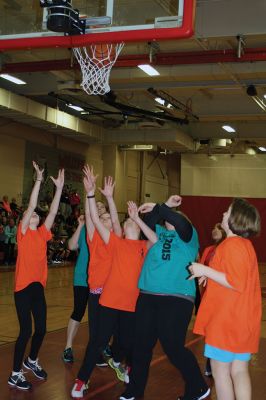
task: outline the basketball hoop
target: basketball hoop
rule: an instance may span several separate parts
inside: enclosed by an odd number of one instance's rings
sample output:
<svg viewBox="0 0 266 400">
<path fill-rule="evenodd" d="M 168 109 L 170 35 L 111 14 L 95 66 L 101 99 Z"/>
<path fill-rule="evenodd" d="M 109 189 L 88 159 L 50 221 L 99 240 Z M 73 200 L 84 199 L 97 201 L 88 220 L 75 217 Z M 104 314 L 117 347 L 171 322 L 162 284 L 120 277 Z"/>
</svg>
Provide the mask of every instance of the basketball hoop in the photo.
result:
<svg viewBox="0 0 266 400">
<path fill-rule="evenodd" d="M 116 44 L 92 44 L 86 47 L 77 48 L 73 48 L 74 54 L 81 68 L 82 78 L 81 86 L 86 93 L 90 95 L 104 95 L 110 91 L 109 81 L 111 70 L 119 55 L 125 43 L 118 43 Z"/>
</svg>

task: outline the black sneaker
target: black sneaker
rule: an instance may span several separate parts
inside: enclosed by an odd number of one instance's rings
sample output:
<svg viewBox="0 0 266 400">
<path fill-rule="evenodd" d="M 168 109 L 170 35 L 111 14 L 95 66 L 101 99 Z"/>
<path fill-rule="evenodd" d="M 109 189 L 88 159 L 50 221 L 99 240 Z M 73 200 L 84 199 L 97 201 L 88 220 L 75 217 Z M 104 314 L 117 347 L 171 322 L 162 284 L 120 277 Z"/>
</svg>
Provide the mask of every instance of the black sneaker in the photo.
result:
<svg viewBox="0 0 266 400">
<path fill-rule="evenodd" d="M 29 357 L 28 357 L 24 360 L 23 365 L 24 367 L 32 371 L 36 377 L 43 380 L 47 379 L 47 374 L 45 370 L 38 364 L 38 359 L 34 360 L 36 361 L 29 360 Z"/>
<path fill-rule="evenodd" d="M 129 396 L 126 392 L 120 396 L 119 399 L 120 400 L 135 400 L 135 397 L 130 395 Z"/>
<path fill-rule="evenodd" d="M 98 360 L 96 364 L 96 366 L 101 367 L 107 367 L 108 365 L 107 361 L 106 361 L 102 355 L 101 355 Z"/>
<path fill-rule="evenodd" d="M 73 363 L 74 361 L 73 352 L 71 348 L 68 348 L 64 350 L 62 357 L 63 361 L 67 363 Z"/>
<path fill-rule="evenodd" d="M 210 388 L 206 388 L 208 389 L 203 389 L 202 388 L 201 393 L 200 393 L 196 396 L 186 396 L 188 395 L 182 396 L 177 398 L 177 400 L 200 400 L 204 399 L 208 397 L 211 391 L 210 392 Z"/>
<path fill-rule="evenodd" d="M 103 356 L 107 358 L 111 358 L 113 356 L 112 351 L 110 345 L 107 345 L 107 346 L 103 352 Z"/>
<path fill-rule="evenodd" d="M 22 390 L 29 390 L 32 388 L 32 384 L 26 380 L 22 369 L 20 372 L 12 372 L 8 380 L 8 384 L 13 387 L 15 387 Z"/>
</svg>

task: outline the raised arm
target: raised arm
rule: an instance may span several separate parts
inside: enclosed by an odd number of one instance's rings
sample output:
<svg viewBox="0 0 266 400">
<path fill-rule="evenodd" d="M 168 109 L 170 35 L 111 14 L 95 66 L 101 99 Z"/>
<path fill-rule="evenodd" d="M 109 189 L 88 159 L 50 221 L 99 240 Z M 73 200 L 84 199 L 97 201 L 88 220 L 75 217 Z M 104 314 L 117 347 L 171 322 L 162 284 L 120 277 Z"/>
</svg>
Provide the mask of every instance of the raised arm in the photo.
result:
<svg viewBox="0 0 266 400">
<path fill-rule="evenodd" d="M 46 218 L 44 223 L 48 231 L 51 229 L 54 222 L 55 217 L 57 213 L 60 201 L 62 191 L 64 184 L 64 169 L 60 169 L 58 173 L 58 177 L 56 179 L 52 177 L 50 177 L 54 183 L 56 187 L 56 191 L 50 207 L 49 212 Z"/>
<path fill-rule="evenodd" d="M 85 211 L 86 227 L 87 231 L 90 241 L 92 241 L 95 229 L 93 222 L 91 218 L 90 212 L 89 201 L 87 197 L 87 195 L 90 191 L 92 189 L 90 183 L 90 182 L 86 176 L 84 176 L 83 180 L 85 192 L 86 193 L 85 206 Z"/>
<path fill-rule="evenodd" d="M 87 180 L 89 186 L 89 190 L 87 193 L 87 197 L 89 204 L 89 208 L 91 219 L 95 227 L 105 243 L 107 244 L 109 241 L 110 237 L 110 233 L 108 229 L 102 224 L 99 218 L 99 217 L 96 204 L 95 197 L 96 182 L 98 175 L 94 175 L 93 167 L 88 167 L 90 166 L 86 165 L 83 170 L 85 177 Z"/>
<path fill-rule="evenodd" d="M 192 239 L 193 229 L 191 222 L 184 216 L 180 213 L 172 211 L 171 208 L 177 207 L 182 203 L 182 198 L 178 195 L 172 195 L 164 204 L 160 206 L 159 211 L 160 217 L 164 219 L 172 225 L 174 226 L 176 231 L 180 237 L 184 242 L 188 242 Z"/>
<path fill-rule="evenodd" d="M 40 189 L 42 178 L 43 180 L 43 174 L 44 170 L 39 168 L 39 167 L 35 161 L 33 161 L 33 166 L 36 172 L 36 180 L 31 193 L 29 204 L 26 210 L 23 215 L 23 217 L 21 223 L 21 230 L 24 235 L 30 223 L 30 220 L 35 209 L 37 205 L 38 197 Z"/>
<path fill-rule="evenodd" d="M 116 235 L 120 237 L 122 237 L 122 230 L 118 216 L 117 209 L 114 200 L 113 195 L 115 184 L 112 177 L 110 176 L 109 176 L 104 178 L 104 187 L 103 189 L 99 188 L 100 192 L 105 196 L 107 200 L 111 218 L 113 230 Z"/>
<path fill-rule="evenodd" d="M 136 222 L 136 223 L 140 228 L 148 240 L 153 244 L 157 242 L 158 240 L 157 234 L 150 228 L 148 226 L 139 216 L 138 211 L 137 205 L 132 201 L 130 201 L 126 204 L 128 204 L 128 212 L 129 216 L 132 220 Z"/>
<path fill-rule="evenodd" d="M 84 215 L 80 215 L 78 219 L 78 225 L 74 233 L 71 238 L 70 238 L 68 242 L 68 246 L 69 250 L 77 250 L 79 246 L 78 247 L 78 243 L 81 231 L 83 227 L 85 222 Z"/>
<path fill-rule="evenodd" d="M 150 228 L 154 231 L 156 230 L 156 226 L 162 218 L 161 218 L 159 210 L 160 210 L 160 205 L 155 203 L 145 203 L 140 206 L 138 210 L 138 211 L 144 215 L 143 221 L 147 224 L 149 228 Z M 145 237 L 144 233 L 143 236 Z"/>
</svg>

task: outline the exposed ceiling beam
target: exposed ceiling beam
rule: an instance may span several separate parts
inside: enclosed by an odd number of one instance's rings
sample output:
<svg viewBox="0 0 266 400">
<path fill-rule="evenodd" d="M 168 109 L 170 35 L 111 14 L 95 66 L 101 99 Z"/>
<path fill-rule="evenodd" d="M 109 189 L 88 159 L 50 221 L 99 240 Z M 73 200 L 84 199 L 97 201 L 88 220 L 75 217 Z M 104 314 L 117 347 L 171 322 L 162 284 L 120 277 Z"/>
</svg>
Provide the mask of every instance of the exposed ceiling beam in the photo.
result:
<svg viewBox="0 0 266 400">
<path fill-rule="evenodd" d="M 245 54 L 243 54 L 241 58 L 238 58 L 236 51 L 231 49 L 225 50 L 212 50 L 188 52 L 158 53 L 155 58 L 153 64 L 158 66 L 169 65 L 191 65 L 217 63 L 234 63 L 253 62 L 266 61 L 266 47 L 261 48 L 253 48 L 245 49 Z M 27 72 L 50 71 L 76 69 L 80 68 L 78 64 L 70 59 L 51 60 L 15 63 L 7 63 L 3 65 L 2 72 L 14 73 L 15 72 Z M 141 54 L 139 55 L 123 55 L 119 57 L 115 65 L 116 68 L 122 68 L 135 67 L 142 63 L 149 63 L 149 55 L 145 54 Z"/>
</svg>

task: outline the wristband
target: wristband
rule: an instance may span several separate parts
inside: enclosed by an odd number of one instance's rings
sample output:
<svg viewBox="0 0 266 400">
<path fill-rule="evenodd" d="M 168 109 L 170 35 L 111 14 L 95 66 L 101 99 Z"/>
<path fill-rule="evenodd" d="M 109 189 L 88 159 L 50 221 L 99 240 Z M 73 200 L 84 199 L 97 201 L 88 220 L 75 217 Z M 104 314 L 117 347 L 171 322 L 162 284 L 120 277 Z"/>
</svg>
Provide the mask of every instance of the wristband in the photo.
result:
<svg viewBox="0 0 266 400">
<path fill-rule="evenodd" d="M 87 197 L 88 199 L 93 198 L 95 198 L 95 195 L 88 195 Z"/>
<path fill-rule="evenodd" d="M 41 179 L 36 179 L 36 181 L 41 181 Z"/>
</svg>

